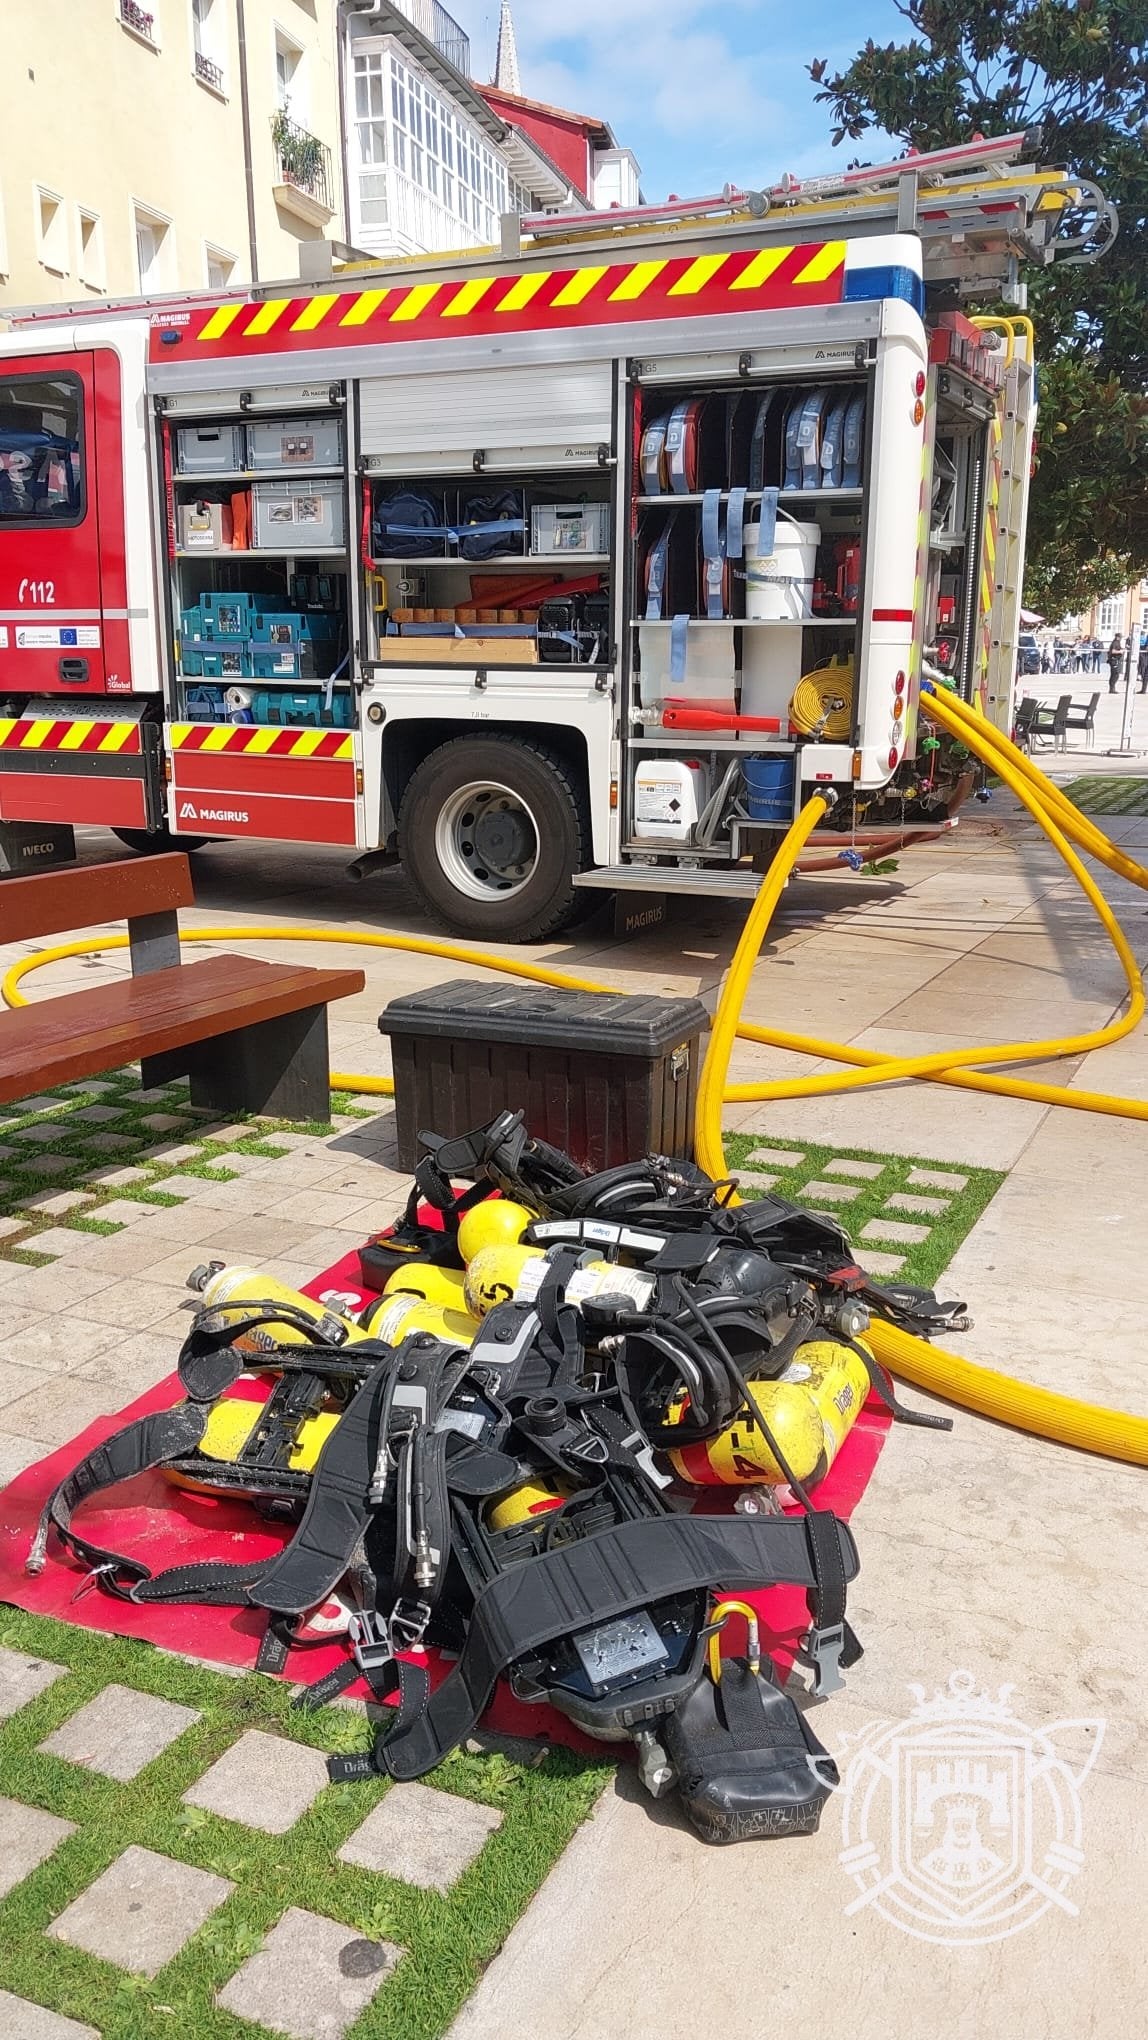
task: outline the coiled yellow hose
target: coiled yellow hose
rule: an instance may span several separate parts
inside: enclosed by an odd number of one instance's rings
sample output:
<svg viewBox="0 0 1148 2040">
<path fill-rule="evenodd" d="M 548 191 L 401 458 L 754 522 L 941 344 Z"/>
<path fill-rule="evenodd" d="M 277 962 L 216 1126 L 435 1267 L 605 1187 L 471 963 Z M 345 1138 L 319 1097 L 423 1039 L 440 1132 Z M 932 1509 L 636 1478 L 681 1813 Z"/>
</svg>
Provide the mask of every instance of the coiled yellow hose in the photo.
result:
<svg viewBox="0 0 1148 2040">
<path fill-rule="evenodd" d="M 818 795 L 810 800 L 788 833 L 760 890 L 733 956 L 699 1085 L 695 1144 L 699 1162 L 716 1178 L 726 1173 L 721 1127 L 722 1103 L 801 1096 L 916 1078 L 1134 1119 L 1148 1119 L 1148 1102 L 1038 1083 L 970 1068 L 974 1063 L 999 1063 L 1075 1055 L 1121 1038 L 1137 1025 L 1146 1005 L 1137 964 L 1119 924 L 1066 838 L 1131 882 L 1148 890 L 1148 871 L 1120 852 L 1021 751 L 955 696 L 931 694 L 922 703 L 925 712 L 1001 775 L 1049 837 L 1092 903 L 1122 963 L 1129 991 L 1127 1011 L 1104 1029 L 1038 1043 L 994 1045 L 902 1059 L 739 1021 L 741 1008 L 765 932 L 800 852 L 827 807 Z M 1100 1454 L 1148 1466 L 1148 1420 L 1095 1406 L 1011 1379 L 949 1354 L 890 1326 L 874 1323 L 871 1342 L 878 1358 L 904 1379 L 986 1416 Z M 437 957 L 564 989 L 612 993 L 618 988 L 492 952 L 424 938 L 277 925 L 207 927 L 181 932 L 181 943 L 302 941 L 386 949 Z M 734 1039 L 750 1039 L 858 1066 L 845 1072 L 764 1085 L 726 1085 Z M 56 960 L 127 947 L 126 934 L 53 946 L 12 965 L 0 985 L 0 995 L 9 1007 L 28 1003 L 19 988 L 24 977 Z M 391 1095 L 391 1078 L 333 1072 L 333 1088 L 370 1095 Z"/>
</svg>

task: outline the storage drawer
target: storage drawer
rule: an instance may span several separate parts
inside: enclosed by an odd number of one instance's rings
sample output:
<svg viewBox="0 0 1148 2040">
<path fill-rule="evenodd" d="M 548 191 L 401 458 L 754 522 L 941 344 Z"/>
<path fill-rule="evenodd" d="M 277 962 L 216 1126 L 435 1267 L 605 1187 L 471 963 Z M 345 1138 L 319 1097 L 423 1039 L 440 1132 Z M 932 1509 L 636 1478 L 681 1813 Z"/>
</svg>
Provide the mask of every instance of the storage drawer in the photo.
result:
<svg viewBox="0 0 1148 2040">
<path fill-rule="evenodd" d="M 176 432 L 176 454 L 178 471 L 185 474 L 243 471 L 246 457 L 245 428 L 241 425 L 219 424 L 181 427 Z"/>
<path fill-rule="evenodd" d="M 248 462 L 252 470 L 287 468 L 300 469 L 337 466 L 342 463 L 342 443 L 340 422 L 334 418 L 283 420 L 259 420 L 250 422 L 247 428 Z"/>
<path fill-rule="evenodd" d="M 254 544 L 257 549 L 299 554 L 345 545 L 345 508 L 342 482 L 331 480 L 306 487 L 293 481 L 263 482 L 253 485 Z"/>
</svg>

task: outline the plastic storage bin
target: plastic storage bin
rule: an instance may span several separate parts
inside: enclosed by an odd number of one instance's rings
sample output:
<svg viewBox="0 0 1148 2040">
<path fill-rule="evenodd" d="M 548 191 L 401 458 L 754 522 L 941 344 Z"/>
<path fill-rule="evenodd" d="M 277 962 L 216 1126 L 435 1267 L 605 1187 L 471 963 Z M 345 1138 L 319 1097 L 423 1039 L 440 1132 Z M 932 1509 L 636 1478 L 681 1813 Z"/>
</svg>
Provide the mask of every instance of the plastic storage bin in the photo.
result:
<svg viewBox="0 0 1148 2040">
<path fill-rule="evenodd" d="M 569 554 L 573 557 L 607 553 L 609 546 L 609 507 L 606 503 L 586 502 L 582 503 L 534 505 L 531 514 L 531 552 L 535 554 Z"/>
<path fill-rule="evenodd" d="M 185 474 L 243 472 L 246 461 L 245 428 L 241 425 L 223 424 L 180 427 L 176 435 L 176 458 L 178 471 Z"/>
<path fill-rule="evenodd" d="M 308 468 L 340 466 L 342 462 L 341 427 L 336 417 L 284 421 L 272 420 L 252 420 L 247 427 L 248 462 L 251 470 L 290 468 L 304 470 Z"/>
<path fill-rule="evenodd" d="M 377 1023 L 392 1043 L 399 1168 L 414 1167 L 420 1128 L 453 1136 L 485 1123 L 503 1109 L 523 1109 L 531 1133 L 566 1150 L 588 1169 L 602 1169 L 651 1151 L 682 1157 L 690 1155 L 702 1033 L 710 1023 L 700 1000 L 600 994 L 482 984 L 467 980 L 451 982 L 391 1001 Z"/>
<path fill-rule="evenodd" d="M 342 481 L 317 481 L 308 486 L 288 480 L 260 482 L 253 485 L 253 543 L 257 549 L 300 554 L 340 547 L 345 544 L 345 508 Z"/>
</svg>

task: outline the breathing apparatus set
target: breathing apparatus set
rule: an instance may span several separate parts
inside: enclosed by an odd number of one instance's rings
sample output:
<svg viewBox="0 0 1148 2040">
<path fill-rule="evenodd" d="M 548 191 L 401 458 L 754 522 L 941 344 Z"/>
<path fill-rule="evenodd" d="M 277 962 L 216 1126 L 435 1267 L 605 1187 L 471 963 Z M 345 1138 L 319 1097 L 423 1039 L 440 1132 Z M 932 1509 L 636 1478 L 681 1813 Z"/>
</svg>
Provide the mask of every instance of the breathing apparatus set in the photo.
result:
<svg viewBox="0 0 1148 2040">
<path fill-rule="evenodd" d="M 814 1832 L 836 1768 L 763 1653 L 753 1591 L 784 1583 L 804 1591 L 811 1621 L 802 1651 L 817 1698 L 834 1692 L 862 1650 L 846 1619 L 846 1591 L 859 1563 L 850 1529 L 812 1496 L 872 1388 L 898 1418 L 944 1429 L 949 1421 L 902 1409 L 864 1339 L 873 1319 L 920 1334 L 961 1325 L 963 1308 L 912 1287 L 871 1282 L 835 1222 L 769 1195 L 744 1204 L 692 1163 L 655 1156 L 590 1176 L 507 1112 L 477 1132 L 448 1140 L 426 1133 L 406 1216 L 362 1251 L 377 1295 L 354 1319 L 251 1271 L 216 1264 L 194 1271 L 195 1315 L 178 1362 L 185 1400 L 125 1427 L 77 1465 L 47 1501 L 27 1566 L 39 1571 L 54 1535 L 108 1593 L 137 1602 L 202 1602 L 266 1610 L 261 1667 L 282 1671 L 291 1652 L 345 1633 L 347 1659 L 296 1701 L 315 1708 L 364 1675 L 377 1699 L 399 1702 L 370 1755 L 330 1759 L 331 1776 L 421 1777 L 473 1731 L 503 1674 L 520 1701 L 548 1703 L 593 1739 L 635 1742 L 641 1779 L 655 1797 L 674 1789 L 697 1833 L 711 1842 Z M 181 1564 L 162 1571 L 87 1540 L 75 1519 L 87 1499 L 152 1467 L 201 1493 L 242 1497 L 290 1532 L 279 1553 L 252 1563 Z M 745 1654 L 721 1649 L 730 1618 L 746 1620 Z M 427 1645 L 456 1656 L 432 1692 Z"/>
</svg>

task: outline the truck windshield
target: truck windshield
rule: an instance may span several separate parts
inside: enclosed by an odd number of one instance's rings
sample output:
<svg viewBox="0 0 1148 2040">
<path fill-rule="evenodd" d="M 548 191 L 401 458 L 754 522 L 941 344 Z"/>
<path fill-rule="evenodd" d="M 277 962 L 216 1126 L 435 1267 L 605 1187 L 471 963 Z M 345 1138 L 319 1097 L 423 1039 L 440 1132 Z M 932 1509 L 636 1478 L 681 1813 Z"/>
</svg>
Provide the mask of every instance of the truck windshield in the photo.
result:
<svg viewBox="0 0 1148 2040">
<path fill-rule="evenodd" d="M 0 525 L 45 526 L 78 523 L 83 513 L 82 430 L 82 385 L 77 377 L 67 374 L 56 376 L 10 374 L 0 378 Z"/>
</svg>

